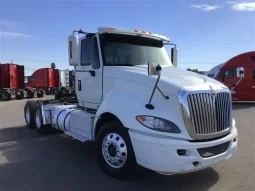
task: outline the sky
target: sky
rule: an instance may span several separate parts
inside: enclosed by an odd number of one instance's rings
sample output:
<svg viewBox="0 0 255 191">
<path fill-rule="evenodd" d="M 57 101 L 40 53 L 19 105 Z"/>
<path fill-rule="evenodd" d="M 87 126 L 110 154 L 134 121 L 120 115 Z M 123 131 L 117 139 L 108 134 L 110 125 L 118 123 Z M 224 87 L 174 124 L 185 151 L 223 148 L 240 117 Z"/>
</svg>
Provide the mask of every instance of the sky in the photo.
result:
<svg viewBox="0 0 255 191">
<path fill-rule="evenodd" d="M 209 70 L 214 66 L 220 64 L 237 55 L 246 52 L 255 50 L 255 0 L 238 0 L 234 1 L 214 0 L 109 0 L 71 0 L 32 0 L 28 1 L 24 0 L 1 0 L 0 9 L 0 63 L 13 63 L 25 65 L 26 75 L 30 75 L 35 70 L 44 67 L 50 67 L 51 62 L 55 62 L 58 69 L 73 69 L 68 64 L 68 35 L 72 34 L 73 30 L 83 29 L 88 32 L 96 32 L 98 27 L 114 27 L 129 28 L 149 31 L 168 36 L 173 43 L 177 44 L 178 50 L 178 67 L 185 69 L 187 68 L 198 69 L 203 72 Z"/>
</svg>

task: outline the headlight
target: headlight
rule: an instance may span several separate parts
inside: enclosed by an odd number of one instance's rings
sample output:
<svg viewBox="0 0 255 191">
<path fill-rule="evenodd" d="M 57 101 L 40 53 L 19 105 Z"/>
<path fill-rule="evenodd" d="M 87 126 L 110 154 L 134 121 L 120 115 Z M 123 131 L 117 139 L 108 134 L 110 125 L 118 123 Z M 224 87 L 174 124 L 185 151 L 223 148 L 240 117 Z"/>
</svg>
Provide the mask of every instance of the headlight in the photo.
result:
<svg viewBox="0 0 255 191">
<path fill-rule="evenodd" d="M 164 119 L 159 118 L 150 116 L 137 116 L 136 119 L 143 125 L 148 128 L 158 131 L 173 133 L 181 133 L 180 129 L 172 122 L 168 121 Z"/>
</svg>

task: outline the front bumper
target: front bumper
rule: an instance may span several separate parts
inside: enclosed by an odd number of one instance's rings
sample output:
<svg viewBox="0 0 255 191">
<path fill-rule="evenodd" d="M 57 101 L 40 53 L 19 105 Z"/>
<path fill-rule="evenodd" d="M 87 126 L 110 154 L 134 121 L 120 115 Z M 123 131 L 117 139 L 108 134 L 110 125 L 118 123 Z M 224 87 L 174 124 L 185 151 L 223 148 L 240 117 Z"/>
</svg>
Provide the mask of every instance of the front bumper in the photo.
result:
<svg viewBox="0 0 255 191">
<path fill-rule="evenodd" d="M 142 134 L 133 131 L 129 131 L 130 136 L 134 151 L 137 163 L 144 167 L 163 174 L 173 174 L 189 172 L 200 170 L 208 167 L 212 165 L 223 161 L 230 158 L 236 152 L 238 139 L 238 134 L 235 126 L 230 133 L 226 136 L 222 138 L 216 140 L 203 142 L 191 142 L 187 140 L 178 139 L 172 138 L 168 138 L 156 137 Z M 211 147 L 216 146 L 227 142 L 229 141 L 230 143 L 226 151 L 220 154 L 212 156 L 207 158 L 203 158 L 199 153 L 197 149 L 202 148 Z M 186 154 L 181 156 L 177 152 L 177 150 L 186 150 Z"/>
</svg>

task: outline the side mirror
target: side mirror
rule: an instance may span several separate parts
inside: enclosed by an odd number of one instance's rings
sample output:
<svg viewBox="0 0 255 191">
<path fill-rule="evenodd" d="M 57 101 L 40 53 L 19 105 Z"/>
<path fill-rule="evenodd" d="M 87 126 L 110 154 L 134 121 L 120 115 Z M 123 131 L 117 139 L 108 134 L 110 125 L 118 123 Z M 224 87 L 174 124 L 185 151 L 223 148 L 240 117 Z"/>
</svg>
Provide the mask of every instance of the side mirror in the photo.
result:
<svg viewBox="0 0 255 191">
<path fill-rule="evenodd" d="M 240 67 L 236 69 L 237 77 L 238 78 L 243 78 L 244 76 L 244 68 L 242 67 Z"/>
<path fill-rule="evenodd" d="M 172 49 L 171 47 L 171 60 L 174 67 L 177 67 L 178 63 L 177 62 L 178 53 L 177 52 L 177 48 L 173 47 Z"/>
<path fill-rule="evenodd" d="M 68 38 L 68 47 L 69 61 L 69 65 L 71 66 L 75 66 L 79 65 L 79 37 L 76 35 L 70 35 Z"/>
<path fill-rule="evenodd" d="M 156 66 L 154 66 L 150 61 L 148 64 L 148 75 L 160 75 L 161 73 L 162 68 L 161 67 L 159 64 Z"/>
</svg>

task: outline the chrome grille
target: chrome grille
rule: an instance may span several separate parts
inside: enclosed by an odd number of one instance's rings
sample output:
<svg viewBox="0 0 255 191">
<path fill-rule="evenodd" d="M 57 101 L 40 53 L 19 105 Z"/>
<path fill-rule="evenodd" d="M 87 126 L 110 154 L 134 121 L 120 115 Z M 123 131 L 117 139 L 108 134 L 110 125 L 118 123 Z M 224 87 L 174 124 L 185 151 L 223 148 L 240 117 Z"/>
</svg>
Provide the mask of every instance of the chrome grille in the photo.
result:
<svg viewBox="0 0 255 191">
<path fill-rule="evenodd" d="M 215 95 L 215 99 L 210 93 L 205 93 L 191 94 L 187 96 L 191 120 L 192 120 L 194 131 L 198 134 L 202 135 L 207 134 L 211 134 L 223 131 L 227 129 L 231 126 L 232 116 L 231 117 L 232 104 L 231 97 L 230 93 L 226 92 L 220 92 Z"/>
</svg>

